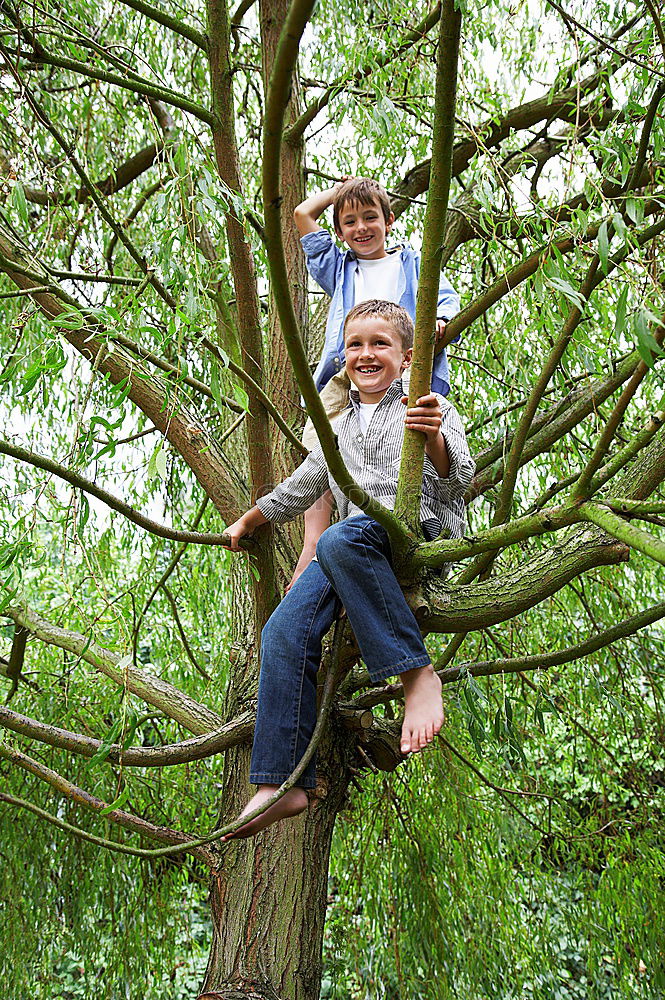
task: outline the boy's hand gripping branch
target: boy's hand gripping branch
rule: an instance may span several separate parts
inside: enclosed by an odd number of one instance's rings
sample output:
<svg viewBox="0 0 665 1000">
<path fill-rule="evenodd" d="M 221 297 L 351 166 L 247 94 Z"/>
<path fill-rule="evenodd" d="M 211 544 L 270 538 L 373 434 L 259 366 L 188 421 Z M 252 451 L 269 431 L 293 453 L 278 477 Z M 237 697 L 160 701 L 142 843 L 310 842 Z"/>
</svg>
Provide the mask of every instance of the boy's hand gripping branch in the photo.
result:
<svg viewBox="0 0 665 1000">
<path fill-rule="evenodd" d="M 450 469 L 450 461 L 445 440 L 441 432 L 443 414 L 436 393 L 430 393 L 417 399 L 415 406 L 406 410 L 405 424 L 408 429 L 418 431 L 426 437 L 425 452 L 433 463 L 439 476 L 447 479 Z M 409 397 L 403 396 L 401 401 L 407 405 Z"/>
</svg>

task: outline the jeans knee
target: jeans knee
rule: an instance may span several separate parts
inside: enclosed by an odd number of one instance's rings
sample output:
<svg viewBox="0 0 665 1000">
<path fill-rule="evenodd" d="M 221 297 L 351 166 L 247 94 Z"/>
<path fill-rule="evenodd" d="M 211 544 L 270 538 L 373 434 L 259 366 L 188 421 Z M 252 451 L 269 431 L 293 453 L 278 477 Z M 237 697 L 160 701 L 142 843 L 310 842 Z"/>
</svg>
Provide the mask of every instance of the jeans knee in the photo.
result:
<svg viewBox="0 0 665 1000">
<path fill-rule="evenodd" d="M 281 609 L 280 604 L 268 620 L 262 629 L 261 638 L 262 659 L 264 659 L 266 652 L 272 649 L 276 649 L 283 654 L 286 650 L 293 638 L 293 630 L 292 623 L 287 620 Z"/>
<path fill-rule="evenodd" d="M 346 536 L 349 532 L 346 532 L 344 522 L 341 522 L 326 529 L 318 540 L 316 551 L 317 558 L 322 567 L 338 562 L 340 556 L 344 554 L 348 549 L 350 542 Z"/>
</svg>

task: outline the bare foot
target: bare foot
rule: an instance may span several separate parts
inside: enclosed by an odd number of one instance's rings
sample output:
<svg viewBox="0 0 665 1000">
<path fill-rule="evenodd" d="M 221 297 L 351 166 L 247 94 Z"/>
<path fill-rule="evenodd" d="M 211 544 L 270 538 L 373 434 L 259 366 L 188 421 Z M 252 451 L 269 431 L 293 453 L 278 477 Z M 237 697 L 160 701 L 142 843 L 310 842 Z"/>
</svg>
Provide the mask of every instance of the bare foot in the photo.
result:
<svg viewBox="0 0 665 1000">
<path fill-rule="evenodd" d="M 253 836 L 270 825 L 282 819 L 296 815 L 305 810 L 308 804 L 308 800 L 305 789 L 294 787 L 289 790 L 273 805 L 264 812 L 235 831 L 226 835 L 222 840 L 243 839 Z M 261 785 L 256 793 L 244 808 L 239 818 L 252 812 L 271 798 L 278 789 L 279 785 Z"/>
<path fill-rule="evenodd" d="M 401 753 L 407 754 L 421 750 L 431 742 L 442 727 L 444 719 L 441 691 L 442 687 L 441 681 L 431 665 L 404 672 L 400 675 L 405 694 L 405 713 L 401 736 Z"/>
</svg>

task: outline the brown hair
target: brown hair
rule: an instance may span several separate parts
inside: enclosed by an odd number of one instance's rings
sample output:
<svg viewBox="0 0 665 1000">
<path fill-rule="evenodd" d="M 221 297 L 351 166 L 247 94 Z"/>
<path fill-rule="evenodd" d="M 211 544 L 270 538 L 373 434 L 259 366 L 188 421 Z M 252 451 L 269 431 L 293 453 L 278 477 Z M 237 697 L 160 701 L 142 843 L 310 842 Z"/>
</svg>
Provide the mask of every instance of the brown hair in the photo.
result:
<svg viewBox="0 0 665 1000">
<path fill-rule="evenodd" d="M 370 205 L 377 201 L 382 211 L 387 224 L 392 211 L 389 197 L 384 187 L 378 181 L 368 178 L 350 178 L 338 188 L 333 201 L 333 222 L 336 233 L 340 231 L 340 217 L 345 205 Z"/>
<path fill-rule="evenodd" d="M 392 302 L 374 299 L 365 301 L 353 307 L 347 315 L 344 324 L 344 336 L 350 322 L 359 319 L 377 317 L 383 319 L 389 323 L 400 338 L 402 348 L 405 352 L 413 347 L 414 333 L 413 321 L 407 311 L 402 307 Z"/>
</svg>

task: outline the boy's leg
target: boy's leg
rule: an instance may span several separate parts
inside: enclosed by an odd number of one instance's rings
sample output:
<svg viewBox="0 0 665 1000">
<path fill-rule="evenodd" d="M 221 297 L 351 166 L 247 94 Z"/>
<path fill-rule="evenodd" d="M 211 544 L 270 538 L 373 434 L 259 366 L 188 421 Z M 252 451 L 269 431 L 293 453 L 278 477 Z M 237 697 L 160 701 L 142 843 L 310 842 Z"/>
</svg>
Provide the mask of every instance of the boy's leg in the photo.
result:
<svg viewBox="0 0 665 1000">
<path fill-rule="evenodd" d="M 311 562 L 315 555 L 317 542 L 321 535 L 330 525 L 333 500 L 332 492 L 328 489 L 312 507 L 305 512 L 304 519 L 305 526 L 303 548 L 291 580 L 286 590 L 286 594 L 290 591 L 298 578 Z"/>
<path fill-rule="evenodd" d="M 443 724 L 443 713 L 440 680 L 433 669 L 416 620 L 406 601 L 392 569 L 390 545 L 386 531 L 370 518 L 364 516 L 348 519 L 332 526 L 322 535 L 317 548 L 317 557 L 321 568 L 333 586 L 345 608 L 372 680 L 377 682 L 399 673 L 405 689 L 405 714 L 401 746 L 404 753 L 420 750 L 431 741 Z"/>
<path fill-rule="evenodd" d="M 242 812 L 251 812 L 268 799 L 293 771 L 305 752 L 316 723 L 317 673 L 320 663 L 322 641 L 340 608 L 339 599 L 316 561 L 312 562 L 280 604 L 264 627 L 261 646 L 261 668 L 256 722 L 249 781 L 260 788 Z M 227 837 L 231 839 L 251 836 L 277 820 L 301 812 L 307 805 L 306 789 L 315 787 L 315 760 L 311 760 L 296 786 L 264 813 Z"/>
<path fill-rule="evenodd" d="M 305 530 L 303 548 L 286 592 L 290 590 L 300 575 L 313 559 L 319 537 L 330 525 L 333 498 L 331 491 L 327 491 L 304 515 Z M 329 419 L 332 424 L 349 405 L 349 396 L 350 380 L 345 370 L 341 370 L 321 391 L 320 398 Z M 318 445 L 318 438 L 310 417 L 307 418 L 301 441 L 310 451 Z"/>
</svg>

